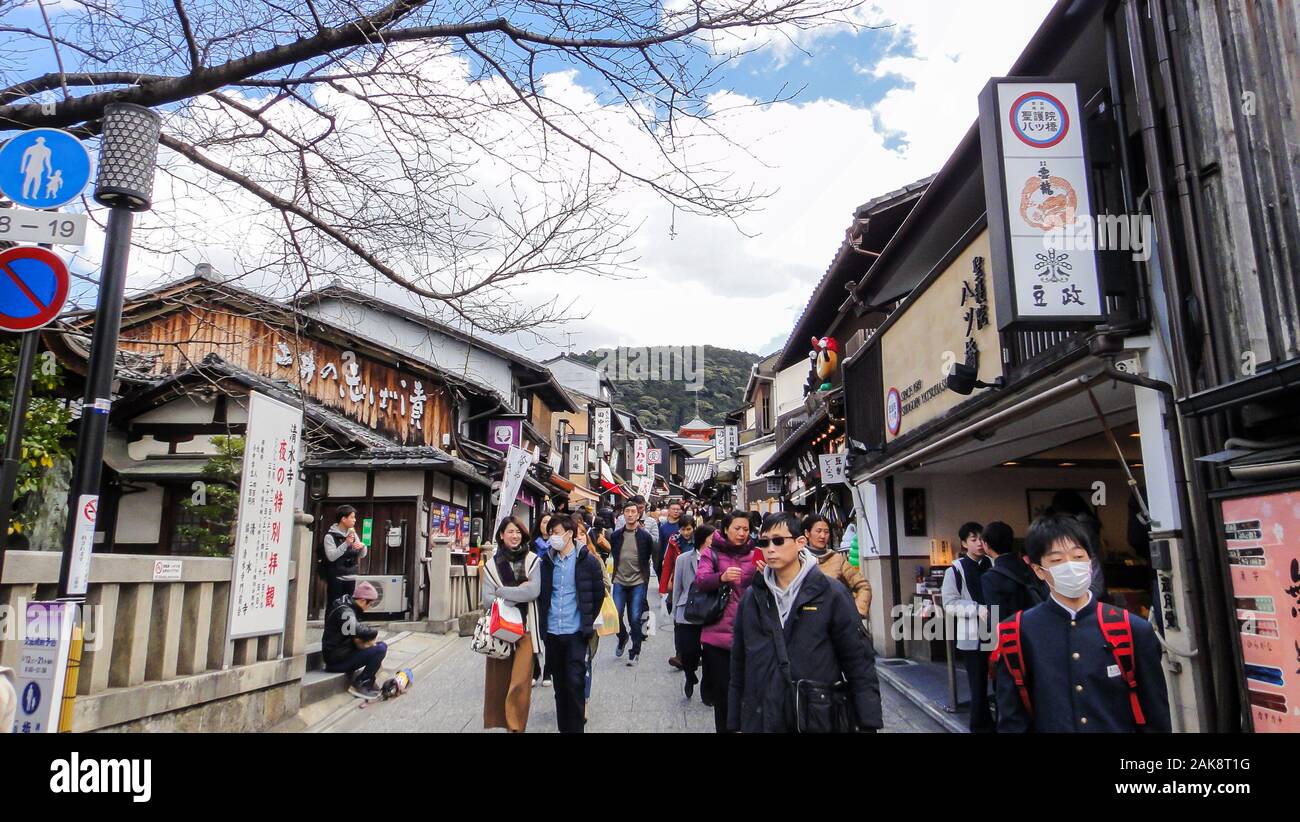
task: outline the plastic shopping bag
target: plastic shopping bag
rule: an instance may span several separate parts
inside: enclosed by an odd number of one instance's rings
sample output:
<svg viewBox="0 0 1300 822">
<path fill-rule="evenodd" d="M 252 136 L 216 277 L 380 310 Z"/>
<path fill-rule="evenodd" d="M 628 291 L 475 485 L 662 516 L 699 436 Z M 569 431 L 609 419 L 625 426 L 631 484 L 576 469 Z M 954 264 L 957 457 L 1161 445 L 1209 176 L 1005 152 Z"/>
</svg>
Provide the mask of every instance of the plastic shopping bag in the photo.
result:
<svg viewBox="0 0 1300 822">
<path fill-rule="evenodd" d="M 619 630 L 619 613 L 612 596 L 607 595 L 603 602 L 601 610 L 594 624 L 598 636 L 609 636 L 617 634 Z"/>
<path fill-rule="evenodd" d="M 518 641 L 524 634 L 523 620 L 520 610 L 515 606 L 498 599 L 493 602 L 491 614 L 490 631 L 493 637 L 512 643 Z"/>
</svg>

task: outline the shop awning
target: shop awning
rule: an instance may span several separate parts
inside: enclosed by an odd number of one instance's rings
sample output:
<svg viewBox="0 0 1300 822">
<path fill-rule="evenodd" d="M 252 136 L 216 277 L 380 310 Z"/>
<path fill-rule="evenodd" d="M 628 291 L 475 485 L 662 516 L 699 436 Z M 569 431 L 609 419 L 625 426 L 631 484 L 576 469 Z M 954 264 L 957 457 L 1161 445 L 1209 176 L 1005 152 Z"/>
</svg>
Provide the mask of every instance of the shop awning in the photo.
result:
<svg viewBox="0 0 1300 822">
<path fill-rule="evenodd" d="M 713 464 L 706 458 L 688 458 L 685 465 L 686 475 L 685 480 L 687 486 L 697 487 L 713 475 Z"/>
</svg>

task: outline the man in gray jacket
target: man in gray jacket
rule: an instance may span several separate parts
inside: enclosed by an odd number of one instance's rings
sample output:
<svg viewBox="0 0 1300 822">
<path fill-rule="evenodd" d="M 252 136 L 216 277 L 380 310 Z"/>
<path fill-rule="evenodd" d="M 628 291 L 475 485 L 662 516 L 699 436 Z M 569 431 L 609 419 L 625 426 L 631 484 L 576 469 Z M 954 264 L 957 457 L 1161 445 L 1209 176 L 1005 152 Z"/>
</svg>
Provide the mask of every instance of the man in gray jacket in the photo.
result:
<svg viewBox="0 0 1300 822">
<path fill-rule="evenodd" d="M 702 625 L 690 623 L 686 618 L 685 611 L 690 589 L 698 569 L 699 553 L 695 546 L 706 543 L 712 537 L 713 529 L 702 525 L 693 535 L 693 541 L 684 542 L 679 538 L 679 546 L 683 552 L 676 559 L 672 568 L 672 593 L 671 597 L 676 657 L 686 677 L 684 695 L 690 699 L 698 682 L 697 672 L 702 655 L 701 640 Z"/>
<path fill-rule="evenodd" d="M 356 580 L 343 578 L 354 576 L 358 569 L 358 560 L 367 556 L 368 548 L 355 534 L 357 511 L 352 505 L 342 505 L 337 508 L 335 522 L 323 537 L 320 564 L 321 574 L 327 585 L 327 610 L 340 597 L 345 594 L 352 595 Z"/>
</svg>

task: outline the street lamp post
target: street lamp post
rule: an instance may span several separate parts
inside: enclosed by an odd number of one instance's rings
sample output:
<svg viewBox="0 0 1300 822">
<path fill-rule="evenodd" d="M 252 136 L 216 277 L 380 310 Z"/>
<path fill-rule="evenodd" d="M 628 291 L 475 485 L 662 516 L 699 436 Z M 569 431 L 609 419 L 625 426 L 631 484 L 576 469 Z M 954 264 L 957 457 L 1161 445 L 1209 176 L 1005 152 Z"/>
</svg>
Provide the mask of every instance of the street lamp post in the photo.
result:
<svg viewBox="0 0 1300 822">
<path fill-rule="evenodd" d="M 86 594 L 98 506 L 104 444 L 106 439 L 134 213 L 150 210 L 162 118 L 154 112 L 138 105 L 117 103 L 106 106 L 102 123 L 100 156 L 94 198 L 109 210 L 101 276 L 79 432 L 77 454 L 70 490 L 67 522 L 58 588 L 58 599 L 82 600 Z"/>
</svg>

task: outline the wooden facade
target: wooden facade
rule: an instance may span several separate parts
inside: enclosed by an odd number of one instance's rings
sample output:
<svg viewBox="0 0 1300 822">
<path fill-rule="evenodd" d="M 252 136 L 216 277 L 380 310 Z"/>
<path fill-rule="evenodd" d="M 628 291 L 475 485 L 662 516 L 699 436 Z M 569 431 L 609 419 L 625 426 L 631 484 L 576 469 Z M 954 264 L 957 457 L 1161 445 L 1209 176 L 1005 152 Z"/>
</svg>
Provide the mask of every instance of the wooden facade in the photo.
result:
<svg viewBox="0 0 1300 822">
<path fill-rule="evenodd" d="M 123 329 L 119 347 L 124 351 L 155 357 L 153 368 L 155 375 L 173 374 L 194 366 L 210 353 L 266 378 L 283 381 L 326 406 L 392 439 L 396 444 L 441 446 L 442 435 L 454 430 L 453 402 L 448 385 L 425 370 L 422 374 L 409 365 L 396 365 L 320 339 L 318 333 L 307 335 L 223 305 L 212 304 L 201 306 L 189 305 L 136 322 Z"/>
</svg>

